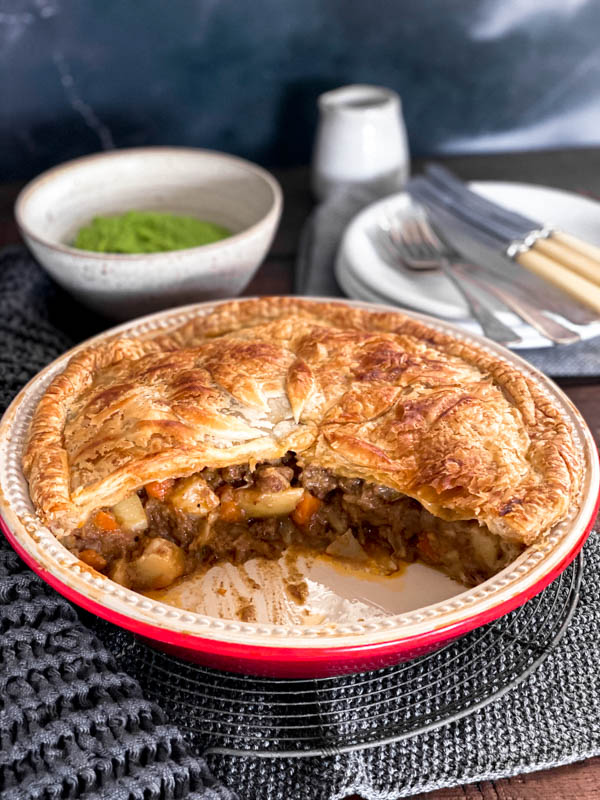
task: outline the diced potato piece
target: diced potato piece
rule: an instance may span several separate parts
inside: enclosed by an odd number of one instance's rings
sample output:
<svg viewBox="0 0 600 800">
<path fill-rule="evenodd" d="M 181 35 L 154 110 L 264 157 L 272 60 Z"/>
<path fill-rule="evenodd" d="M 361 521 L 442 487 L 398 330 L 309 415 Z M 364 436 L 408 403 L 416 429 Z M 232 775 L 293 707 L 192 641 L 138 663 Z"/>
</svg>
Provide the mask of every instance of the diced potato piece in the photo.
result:
<svg viewBox="0 0 600 800">
<path fill-rule="evenodd" d="M 174 507 L 186 513 L 197 516 L 203 517 L 219 505 L 219 499 L 206 483 L 204 480 L 197 476 L 191 476 L 180 481 L 176 487 L 169 495 L 168 500 Z"/>
<path fill-rule="evenodd" d="M 144 530 L 148 527 L 148 520 L 143 506 L 140 499 L 137 494 L 133 494 L 113 506 L 112 510 L 120 526 L 129 531 L 136 532 L 140 532 Z"/>
<path fill-rule="evenodd" d="M 499 559 L 500 553 L 497 536 L 484 529 L 473 531 L 471 539 L 473 548 L 478 557 L 485 565 L 491 569 L 495 567 Z"/>
<path fill-rule="evenodd" d="M 125 558 L 120 558 L 114 561 L 109 570 L 108 574 L 110 579 L 126 588 L 131 587 L 131 581 L 129 571 L 129 565 Z"/>
<path fill-rule="evenodd" d="M 288 515 L 292 513 L 304 495 L 304 488 L 291 488 L 280 492 L 272 493 L 263 493 L 253 489 L 236 491 L 236 499 L 239 505 L 248 517 L 255 518 L 262 518 Z"/>
<path fill-rule="evenodd" d="M 343 511 L 342 511 L 335 506 L 330 506 L 325 509 L 327 521 L 332 530 L 339 534 L 346 532 L 348 522 L 346 516 Z"/>
<path fill-rule="evenodd" d="M 367 559 L 367 554 L 353 534 L 351 530 L 347 530 L 344 534 L 336 538 L 326 549 L 326 553 L 330 555 L 356 561 L 363 561 Z"/>
<path fill-rule="evenodd" d="M 183 574 L 185 569 L 185 555 L 182 549 L 173 543 L 163 538 L 152 538 L 145 548 L 142 554 L 132 565 L 133 579 L 136 588 L 144 590 L 165 588 Z"/>
<path fill-rule="evenodd" d="M 213 533 L 213 526 L 212 524 L 214 515 L 212 515 L 199 521 L 197 525 L 195 537 L 189 549 L 190 552 L 197 551 L 209 542 Z"/>
</svg>

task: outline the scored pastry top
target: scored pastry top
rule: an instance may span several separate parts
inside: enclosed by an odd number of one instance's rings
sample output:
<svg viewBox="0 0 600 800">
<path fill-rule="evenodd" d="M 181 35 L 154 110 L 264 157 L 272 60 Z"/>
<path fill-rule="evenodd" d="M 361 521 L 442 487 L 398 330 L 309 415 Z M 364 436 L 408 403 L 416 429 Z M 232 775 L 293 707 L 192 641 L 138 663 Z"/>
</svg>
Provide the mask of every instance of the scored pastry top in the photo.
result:
<svg viewBox="0 0 600 800">
<path fill-rule="evenodd" d="M 569 423 L 539 385 L 490 351 L 440 332 L 399 312 L 374 312 L 337 303 L 317 303 L 290 297 L 228 302 L 173 331 L 148 338 L 116 337 L 78 352 L 48 387 L 33 417 L 22 465 L 40 518 L 59 537 L 83 523 L 94 509 L 113 504 L 150 481 L 186 476 L 202 469 L 281 458 L 288 451 L 295 451 L 307 463 L 394 488 L 420 501 L 432 514 L 447 519 L 477 519 L 503 537 L 530 544 L 563 517 L 579 490 L 583 468 Z"/>
</svg>

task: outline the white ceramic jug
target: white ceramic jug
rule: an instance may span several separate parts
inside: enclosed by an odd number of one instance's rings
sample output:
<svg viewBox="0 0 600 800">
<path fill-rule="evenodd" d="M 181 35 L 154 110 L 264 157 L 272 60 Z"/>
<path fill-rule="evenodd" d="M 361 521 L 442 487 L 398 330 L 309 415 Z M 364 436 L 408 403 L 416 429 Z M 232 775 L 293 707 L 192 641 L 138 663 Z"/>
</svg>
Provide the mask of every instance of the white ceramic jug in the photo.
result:
<svg viewBox="0 0 600 800">
<path fill-rule="evenodd" d="M 409 154 L 406 132 L 402 116 L 400 96 L 395 92 L 383 87 L 355 84 L 330 91 L 318 97 L 319 119 L 312 165 L 312 188 L 317 198 L 322 200 L 334 190 L 346 185 L 367 185 L 386 193 L 400 189 L 409 175 Z"/>
</svg>

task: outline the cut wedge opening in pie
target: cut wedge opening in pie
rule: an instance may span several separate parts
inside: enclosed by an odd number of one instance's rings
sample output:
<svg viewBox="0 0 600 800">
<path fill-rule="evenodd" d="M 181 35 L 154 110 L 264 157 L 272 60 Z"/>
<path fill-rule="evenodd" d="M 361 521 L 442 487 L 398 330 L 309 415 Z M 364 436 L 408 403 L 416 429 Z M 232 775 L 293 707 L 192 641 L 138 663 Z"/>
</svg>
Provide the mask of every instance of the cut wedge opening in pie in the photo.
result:
<svg viewBox="0 0 600 800">
<path fill-rule="evenodd" d="M 152 482 L 113 506 L 97 510 L 67 541 L 81 560 L 126 586 L 141 590 L 165 588 L 183 575 L 225 560 L 238 565 L 254 557 L 277 559 L 290 547 L 314 553 L 322 553 L 388 574 L 417 559 L 440 568 L 451 577 L 469 586 L 481 582 L 507 565 L 524 549 L 521 543 L 506 541 L 475 520 L 445 521 L 435 517 L 417 501 L 393 489 L 362 480 L 337 476 L 329 470 L 303 466 L 292 452 L 282 459 L 261 463 L 251 469 L 249 464 L 204 470 L 186 478 Z"/>
<path fill-rule="evenodd" d="M 406 316 L 286 298 L 224 304 L 176 330 L 156 336 L 113 338 L 77 353 L 47 389 L 32 420 L 23 465 L 35 508 L 46 525 L 82 562 L 127 587 L 142 591 L 165 588 L 186 574 L 224 562 L 240 564 L 256 556 L 275 560 L 290 548 L 326 555 L 389 575 L 417 558 L 469 586 L 496 574 L 561 520 L 579 491 L 582 468 L 569 423 L 537 382 L 494 353 L 440 332 Z"/>
</svg>

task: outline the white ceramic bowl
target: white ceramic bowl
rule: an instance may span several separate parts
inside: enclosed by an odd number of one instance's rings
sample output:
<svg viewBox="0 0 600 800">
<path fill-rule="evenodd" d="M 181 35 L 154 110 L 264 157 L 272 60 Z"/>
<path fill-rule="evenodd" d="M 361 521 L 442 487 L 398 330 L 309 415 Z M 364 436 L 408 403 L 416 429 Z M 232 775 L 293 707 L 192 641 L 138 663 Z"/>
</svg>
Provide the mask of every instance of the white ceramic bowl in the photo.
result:
<svg viewBox="0 0 600 800">
<path fill-rule="evenodd" d="M 154 147 L 110 151 L 73 160 L 44 172 L 24 187 L 16 201 L 15 216 L 24 239 L 36 258 L 55 280 L 85 305 L 115 319 L 126 319 L 163 308 L 191 302 L 237 295 L 246 287 L 268 251 L 281 216 L 282 196 L 279 184 L 268 172 L 250 162 L 218 152 L 189 148 Z M 194 216 L 228 227 L 235 235 L 212 244 L 178 251 L 133 255 L 96 253 L 75 249 L 71 244 L 79 228 L 96 216 L 123 212 L 131 209 L 163 211 Z"/>
</svg>

